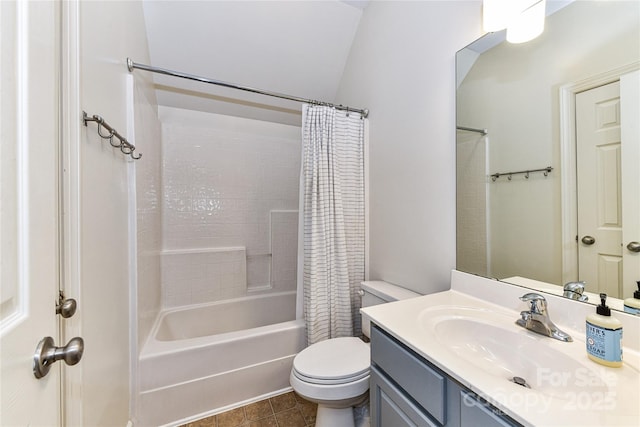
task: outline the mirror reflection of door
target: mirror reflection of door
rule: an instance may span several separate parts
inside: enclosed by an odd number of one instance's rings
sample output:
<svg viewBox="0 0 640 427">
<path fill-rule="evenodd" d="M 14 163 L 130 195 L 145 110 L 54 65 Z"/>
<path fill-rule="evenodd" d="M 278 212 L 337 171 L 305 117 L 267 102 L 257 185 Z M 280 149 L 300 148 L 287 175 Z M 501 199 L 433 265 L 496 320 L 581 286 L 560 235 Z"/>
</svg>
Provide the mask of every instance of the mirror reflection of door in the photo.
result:
<svg viewBox="0 0 640 427">
<path fill-rule="evenodd" d="M 620 297 L 625 294 L 625 283 L 640 270 L 640 256 L 634 256 L 626 249 L 623 237 L 624 227 L 629 227 L 625 235 L 637 227 L 638 208 L 624 206 L 622 200 L 630 200 L 629 191 L 636 197 L 639 191 L 640 183 L 633 168 L 638 166 L 636 150 L 630 151 L 630 146 L 638 144 L 637 138 L 622 139 L 622 120 L 620 82 L 614 82 L 576 94 L 576 153 L 577 157 L 578 241 L 578 257 L 579 279 L 586 281 L 588 291 L 598 293 L 603 292 L 614 297 Z"/>
<path fill-rule="evenodd" d="M 620 102 L 619 81 L 576 94 L 576 114 L 578 198 L 579 279 L 586 281 L 588 290 L 594 292 L 603 292 L 616 297 L 621 294 L 622 276 L 622 216 L 620 154 L 621 149 L 620 126 Z"/>
</svg>

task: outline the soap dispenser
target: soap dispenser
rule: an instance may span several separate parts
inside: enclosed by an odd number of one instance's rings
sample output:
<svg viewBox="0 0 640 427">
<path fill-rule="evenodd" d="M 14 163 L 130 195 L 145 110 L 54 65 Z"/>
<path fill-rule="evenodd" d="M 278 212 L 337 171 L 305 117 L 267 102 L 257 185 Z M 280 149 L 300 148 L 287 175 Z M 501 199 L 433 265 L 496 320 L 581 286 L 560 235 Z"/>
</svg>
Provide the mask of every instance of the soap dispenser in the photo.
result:
<svg viewBox="0 0 640 427">
<path fill-rule="evenodd" d="M 589 358 L 595 362 L 610 367 L 622 367 L 622 323 L 616 318 L 611 316 L 611 310 L 606 304 L 606 293 L 600 293 L 601 304 L 596 307 L 596 312 L 587 316 L 586 321 L 586 347 Z"/>
<path fill-rule="evenodd" d="M 640 281 L 637 281 L 638 290 L 634 291 L 633 296 L 624 300 L 624 312 L 636 315 L 640 315 Z"/>
</svg>

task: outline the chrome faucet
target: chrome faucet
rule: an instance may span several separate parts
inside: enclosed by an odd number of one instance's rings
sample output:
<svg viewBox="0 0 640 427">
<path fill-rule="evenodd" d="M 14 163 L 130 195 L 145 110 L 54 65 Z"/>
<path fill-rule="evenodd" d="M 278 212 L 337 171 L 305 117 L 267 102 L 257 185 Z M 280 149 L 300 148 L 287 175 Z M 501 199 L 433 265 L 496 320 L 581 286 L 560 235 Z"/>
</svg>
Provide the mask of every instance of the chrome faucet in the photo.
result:
<svg viewBox="0 0 640 427">
<path fill-rule="evenodd" d="M 569 282 L 564 285 L 564 291 L 563 296 L 570 299 L 581 301 L 588 301 L 588 295 L 583 295 L 586 283 L 583 281 L 576 281 L 574 282 Z"/>
<path fill-rule="evenodd" d="M 550 320 L 547 309 L 547 304 L 546 300 L 543 296 L 536 293 L 528 293 L 520 297 L 520 300 L 530 303 L 530 311 L 521 311 L 521 319 L 516 320 L 516 324 L 534 332 L 566 342 L 572 342 L 572 337 L 562 331 Z"/>
</svg>

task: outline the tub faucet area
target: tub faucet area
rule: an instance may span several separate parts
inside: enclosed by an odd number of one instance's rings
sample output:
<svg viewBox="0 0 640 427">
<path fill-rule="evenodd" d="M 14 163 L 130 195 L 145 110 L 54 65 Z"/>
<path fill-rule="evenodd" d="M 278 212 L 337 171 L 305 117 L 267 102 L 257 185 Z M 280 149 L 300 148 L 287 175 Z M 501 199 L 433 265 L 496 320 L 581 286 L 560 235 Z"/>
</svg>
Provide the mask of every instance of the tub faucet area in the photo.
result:
<svg viewBox="0 0 640 427">
<path fill-rule="evenodd" d="M 547 309 L 547 304 L 546 300 L 542 295 L 535 293 L 528 293 L 520 297 L 520 300 L 530 303 L 530 311 L 521 311 L 521 318 L 516 321 L 516 324 L 534 332 L 566 342 L 573 341 L 571 336 L 562 331 L 550 320 Z"/>
</svg>

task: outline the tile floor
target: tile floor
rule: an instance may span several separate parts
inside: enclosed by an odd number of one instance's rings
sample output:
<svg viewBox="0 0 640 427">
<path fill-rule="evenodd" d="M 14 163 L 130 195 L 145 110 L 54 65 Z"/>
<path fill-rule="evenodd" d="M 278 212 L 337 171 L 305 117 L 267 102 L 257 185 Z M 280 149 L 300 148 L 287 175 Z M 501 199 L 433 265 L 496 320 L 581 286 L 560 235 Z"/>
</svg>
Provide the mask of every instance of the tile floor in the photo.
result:
<svg viewBox="0 0 640 427">
<path fill-rule="evenodd" d="M 315 426 L 317 405 L 304 399 L 293 392 L 290 392 L 260 401 L 200 420 L 189 423 L 180 427 L 310 427 Z"/>
</svg>

